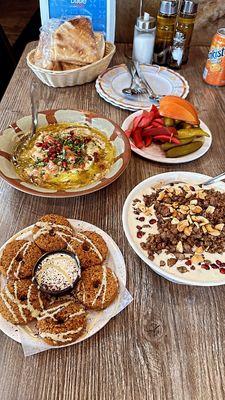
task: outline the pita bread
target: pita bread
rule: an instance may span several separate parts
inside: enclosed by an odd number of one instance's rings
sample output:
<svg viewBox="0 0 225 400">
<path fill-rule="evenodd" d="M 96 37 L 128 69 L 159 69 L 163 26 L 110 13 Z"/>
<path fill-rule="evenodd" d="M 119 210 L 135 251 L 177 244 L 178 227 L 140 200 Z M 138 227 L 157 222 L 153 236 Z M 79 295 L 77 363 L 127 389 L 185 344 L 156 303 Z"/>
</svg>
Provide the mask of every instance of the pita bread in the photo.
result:
<svg viewBox="0 0 225 400">
<path fill-rule="evenodd" d="M 97 47 L 98 55 L 99 55 L 99 59 L 102 59 L 104 57 L 105 51 L 105 42 L 103 34 L 99 32 L 95 32 L 97 33 L 94 33 Z"/>
<path fill-rule="evenodd" d="M 99 55 L 97 45 L 89 18 L 81 17 L 65 22 L 57 28 L 53 34 L 53 48 L 52 48 L 54 60 L 52 61 L 74 63 L 81 66 L 95 62 L 99 59 Z"/>
<path fill-rule="evenodd" d="M 60 64 L 61 68 L 64 72 L 66 70 L 77 69 L 81 67 L 75 64 L 62 62 Z"/>
</svg>

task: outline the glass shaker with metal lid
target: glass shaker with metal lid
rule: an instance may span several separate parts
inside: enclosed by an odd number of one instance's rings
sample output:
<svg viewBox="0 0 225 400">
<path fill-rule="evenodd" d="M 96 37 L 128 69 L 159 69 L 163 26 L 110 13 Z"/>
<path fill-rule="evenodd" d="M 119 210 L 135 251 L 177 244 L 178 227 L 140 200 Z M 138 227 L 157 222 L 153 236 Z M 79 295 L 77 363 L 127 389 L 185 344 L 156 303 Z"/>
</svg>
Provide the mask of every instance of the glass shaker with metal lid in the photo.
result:
<svg viewBox="0 0 225 400">
<path fill-rule="evenodd" d="M 170 50 L 171 45 L 172 47 L 175 27 L 176 19 L 178 4 L 176 0 L 161 0 L 159 11 L 157 17 L 156 39 L 155 43 L 154 54 L 154 62 L 160 65 L 166 65 Z"/>
<path fill-rule="evenodd" d="M 154 47 L 155 40 L 156 24 L 156 19 L 145 12 L 143 16 L 138 17 L 136 23 L 134 31 L 133 52 L 132 56 L 133 60 L 148 64 L 152 62 Z"/>
<path fill-rule="evenodd" d="M 189 51 L 191 39 L 194 27 L 195 20 L 197 12 L 198 5 L 196 1 L 190 0 L 183 0 L 181 6 L 177 21 L 176 31 L 182 32 L 185 36 L 184 52 L 182 62 L 182 64 L 187 62 L 188 60 Z"/>
</svg>

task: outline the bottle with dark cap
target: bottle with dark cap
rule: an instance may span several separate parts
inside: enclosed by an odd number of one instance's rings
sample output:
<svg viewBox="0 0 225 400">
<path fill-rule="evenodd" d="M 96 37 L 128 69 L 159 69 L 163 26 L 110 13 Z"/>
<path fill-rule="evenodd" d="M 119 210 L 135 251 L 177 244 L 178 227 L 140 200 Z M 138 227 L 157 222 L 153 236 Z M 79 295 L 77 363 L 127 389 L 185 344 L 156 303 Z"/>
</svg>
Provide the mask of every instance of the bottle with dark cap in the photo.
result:
<svg viewBox="0 0 225 400">
<path fill-rule="evenodd" d="M 182 64 L 186 63 L 188 60 L 190 45 L 196 16 L 197 12 L 198 5 L 196 1 L 191 0 L 183 0 L 182 2 L 177 21 L 176 31 L 182 32 L 185 36 L 184 51 L 183 55 Z"/>
<path fill-rule="evenodd" d="M 166 65 L 170 51 L 171 45 L 172 47 L 176 20 L 178 4 L 176 0 L 161 0 L 159 11 L 157 17 L 156 39 L 155 43 L 154 54 L 154 62 L 160 65 Z"/>
</svg>

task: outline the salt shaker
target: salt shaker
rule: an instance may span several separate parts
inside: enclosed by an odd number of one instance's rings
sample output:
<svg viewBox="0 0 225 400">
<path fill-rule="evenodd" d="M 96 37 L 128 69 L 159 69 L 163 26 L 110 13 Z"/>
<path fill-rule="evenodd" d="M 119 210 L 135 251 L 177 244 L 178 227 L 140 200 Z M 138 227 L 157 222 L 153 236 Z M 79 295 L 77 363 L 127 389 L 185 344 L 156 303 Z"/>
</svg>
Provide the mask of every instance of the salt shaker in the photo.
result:
<svg viewBox="0 0 225 400">
<path fill-rule="evenodd" d="M 152 62 L 154 48 L 156 28 L 156 19 L 145 12 L 143 17 L 138 17 L 136 23 L 134 31 L 133 52 L 132 56 L 133 60 L 138 61 L 144 64 L 151 64 Z"/>
</svg>

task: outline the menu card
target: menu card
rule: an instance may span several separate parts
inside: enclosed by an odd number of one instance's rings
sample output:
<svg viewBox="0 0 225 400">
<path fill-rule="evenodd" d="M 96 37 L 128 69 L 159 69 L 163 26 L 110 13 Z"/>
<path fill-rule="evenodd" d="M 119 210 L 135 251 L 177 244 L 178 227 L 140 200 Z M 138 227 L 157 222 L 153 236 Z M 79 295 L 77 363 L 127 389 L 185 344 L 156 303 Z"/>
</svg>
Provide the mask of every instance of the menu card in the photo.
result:
<svg viewBox="0 0 225 400">
<path fill-rule="evenodd" d="M 114 42 L 115 32 L 115 20 L 116 0 L 40 0 L 40 8 L 42 25 L 47 22 L 49 18 L 56 18 L 64 20 L 72 18 L 76 16 L 89 16 L 92 20 L 93 27 L 94 31 L 99 31 L 104 33 L 106 40 L 109 41 Z"/>
</svg>

